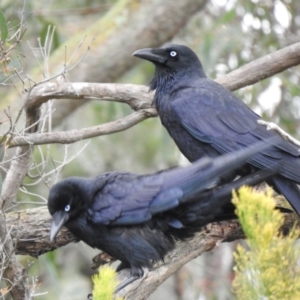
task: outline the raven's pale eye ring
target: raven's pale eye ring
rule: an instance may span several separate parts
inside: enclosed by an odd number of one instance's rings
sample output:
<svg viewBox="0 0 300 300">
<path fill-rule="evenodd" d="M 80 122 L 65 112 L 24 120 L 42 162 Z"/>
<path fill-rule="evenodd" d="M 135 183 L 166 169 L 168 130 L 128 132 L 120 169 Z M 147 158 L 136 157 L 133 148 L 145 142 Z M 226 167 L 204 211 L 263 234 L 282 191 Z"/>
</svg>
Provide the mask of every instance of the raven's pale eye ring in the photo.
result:
<svg viewBox="0 0 300 300">
<path fill-rule="evenodd" d="M 170 54 L 171 57 L 173 57 L 177 56 L 177 52 L 175 51 L 171 51 Z"/>
<path fill-rule="evenodd" d="M 70 210 L 70 205 L 69 204 L 67 205 L 66 206 L 64 210 L 67 212 Z"/>
</svg>

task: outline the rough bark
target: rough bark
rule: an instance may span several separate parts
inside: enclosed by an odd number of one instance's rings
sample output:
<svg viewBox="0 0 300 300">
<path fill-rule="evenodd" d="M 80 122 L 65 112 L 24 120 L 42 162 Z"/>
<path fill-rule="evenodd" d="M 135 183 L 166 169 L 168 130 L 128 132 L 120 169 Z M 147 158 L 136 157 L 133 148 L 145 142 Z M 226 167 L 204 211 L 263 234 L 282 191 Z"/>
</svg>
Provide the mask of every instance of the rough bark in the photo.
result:
<svg viewBox="0 0 300 300">
<path fill-rule="evenodd" d="M 239 68 L 235 70 L 223 77 L 216 79 L 221 84 L 226 84 L 228 89 L 232 90 L 236 90 L 244 86 L 253 84 L 281 72 L 284 70 L 299 64 L 300 62 L 300 43 L 298 42 L 281 49 L 270 54 L 266 55 Z M 243 77 L 242 81 L 241 82 L 240 77 Z M 242 82 L 247 82 L 247 84 L 243 84 Z M 257 70 L 254 73 L 253 70 Z"/>
<path fill-rule="evenodd" d="M 5 210 L 11 207 L 12 202 L 18 192 L 23 180 L 27 173 L 31 162 L 32 155 L 31 146 L 27 143 L 22 146 L 18 147 L 11 163 L 10 168 L 5 178 L 5 181 L 2 188 L 0 200 L 0 205 L 1 209 Z"/>
<path fill-rule="evenodd" d="M 26 277 L 26 272 L 18 261 L 15 255 L 15 246 L 11 238 L 10 233 L 6 226 L 5 215 L 0 211 L 0 235 L 1 253 L 0 257 L 2 270 L 1 269 L 2 278 L 7 280 L 7 287 L 11 294 L 14 300 L 23 300 L 28 299 L 28 293 L 29 289 L 25 279 Z"/>
<path fill-rule="evenodd" d="M 17 242 L 16 250 L 16 254 L 25 255 L 29 255 L 35 257 L 58 248 L 71 242 L 76 241 L 74 237 L 68 230 L 64 228 L 60 231 L 63 233 L 58 235 L 54 243 L 50 243 L 49 235 L 52 219 L 46 207 L 38 207 L 40 208 L 28 209 L 17 212 L 11 212 L 6 214 L 7 224 L 7 228 L 10 230 L 12 238 Z"/>
<path fill-rule="evenodd" d="M 217 247 L 220 243 L 232 241 L 239 239 L 244 238 L 243 232 L 237 220 L 209 224 L 200 232 L 195 235 L 195 237 L 185 242 L 178 242 L 176 248 L 166 256 L 164 263 L 160 262 L 141 279 L 133 283 L 120 292 L 120 296 L 122 296 L 126 299 L 145 299 L 165 280 L 185 264 L 203 253 Z M 18 241 L 16 249 L 16 254 L 30 255 L 36 257 L 44 253 L 75 241 L 74 237 L 65 228 L 59 233 L 54 243 L 50 243 L 49 238 L 49 233 L 51 222 L 51 218 L 46 207 L 32 209 L 18 212 L 7 213 L 7 225 L 11 232 L 12 237 Z M 291 228 L 295 222 L 300 227 L 300 222 L 297 214 L 285 214 L 285 222 L 282 231 L 286 234 Z M 129 275 L 127 269 L 119 274 L 120 280 Z"/>
<path fill-rule="evenodd" d="M 63 143 L 71 143 L 80 140 L 106 134 L 112 133 L 126 129 L 149 117 L 153 117 L 157 115 L 155 109 L 151 107 L 153 93 L 148 93 L 146 86 L 139 86 L 128 84 L 108 84 L 86 83 L 60 83 L 59 85 L 55 83 L 45 83 L 32 89 L 28 97 L 25 107 L 28 119 L 33 123 L 37 121 L 38 111 L 41 105 L 51 99 L 63 99 L 67 98 L 78 101 L 81 100 L 87 101 L 93 99 L 125 103 L 131 107 L 135 112 L 125 118 L 105 124 L 79 130 L 74 130 L 66 132 L 46 133 L 40 133 L 32 135 L 16 136 L 12 138 L 9 144 L 10 147 L 23 146 L 30 144 Z M 300 43 L 296 43 L 258 59 L 216 80 L 227 88 L 233 90 L 258 82 L 262 78 L 266 78 L 285 70 L 300 63 L 300 57 L 298 54 L 300 50 Z"/>
</svg>

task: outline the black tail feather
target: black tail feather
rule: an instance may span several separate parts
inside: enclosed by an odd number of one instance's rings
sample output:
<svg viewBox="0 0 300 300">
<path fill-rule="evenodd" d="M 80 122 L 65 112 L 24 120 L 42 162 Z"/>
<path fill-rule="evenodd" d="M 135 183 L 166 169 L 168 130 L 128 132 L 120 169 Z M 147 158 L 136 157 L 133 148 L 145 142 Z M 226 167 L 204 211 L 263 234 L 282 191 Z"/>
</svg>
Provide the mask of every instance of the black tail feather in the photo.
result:
<svg viewBox="0 0 300 300">
<path fill-rule="evenodd" d="M 282 195 L 283 194 L 297 213 L 299 216 L 300 214 L 300 190 L 296 183 L 290 180 L 279 175 L 277 175 L 272 178 L 272 180 L 275 186 L 279 191 Z"/>
</svg>

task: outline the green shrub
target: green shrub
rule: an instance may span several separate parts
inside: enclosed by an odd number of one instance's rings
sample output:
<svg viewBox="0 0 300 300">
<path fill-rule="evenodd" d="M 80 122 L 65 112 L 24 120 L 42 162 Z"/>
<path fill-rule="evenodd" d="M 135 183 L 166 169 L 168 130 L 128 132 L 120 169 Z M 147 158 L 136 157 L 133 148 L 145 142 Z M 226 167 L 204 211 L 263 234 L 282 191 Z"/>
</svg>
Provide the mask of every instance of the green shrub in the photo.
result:
<svg viewBox="0 0 300 300">
<path fill-rule="evenodd" d="M 238 299 L 246 300 L 260 299 L 287 300 L 300 299 L 300 270 L 299 266 L 300 250 L 300 244 L 296 241 L 299 235 L 299 231 L 294 227 L 287 236 L 283 237 L 279 231 L 284 222 L 284 216 L 277 210 L 275 210 L 275 202 L 272 196 L 272 191 L 262 192 L 257 192 L 248 187 L 243 187 L 239 190 L 239 194 L 234 193 L 233 202 L 236 206 L 236 212 L 247 239 L 247 250 L 239 245 L 234 255 L 236 263 L 235 270 L 235 278 L 233 283 L 233 287 Z"/>
<path fill-rule="evenodd" d="M 99 269 L 99 274 L 93 275 L 92 280 L 94 285 L 93 294 L 93 300 L 119 300 L 122 298 L 117 297 L 116 299 L 114 296 L 114 292 L 118 284 L 118 281 L 116 277 L 116 271 L 111 267 L 107 265 L 103 266 Z"/>
</svg>

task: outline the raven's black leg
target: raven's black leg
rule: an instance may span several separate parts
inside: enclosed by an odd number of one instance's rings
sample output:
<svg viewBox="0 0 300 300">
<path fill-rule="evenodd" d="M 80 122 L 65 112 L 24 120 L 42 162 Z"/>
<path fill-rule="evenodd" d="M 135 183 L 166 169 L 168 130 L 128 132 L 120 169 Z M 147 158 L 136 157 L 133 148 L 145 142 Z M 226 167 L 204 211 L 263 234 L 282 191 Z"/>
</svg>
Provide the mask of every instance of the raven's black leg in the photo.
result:
<svg viewBox="0 0 300 300">
<path fill-rule="evenodd" d="M 124 280 L 116 287 L 115 292 L 116 293 L 117 293 L 125 287 L 133 282 L 138 279 L 142 277 L 136 276 L 131 275 L 130 277 Z"/>
<path fill-rule="evenodd" d="M 138 279 L 142 278 L 144 275 L 144 269 L 142 268 L 132 267 L 131 269 L 131 273 L 130 277 L 122 281 L 116 288 L 115 293 L 117 293 L 125 287 L 133 282 Z M 117 270 L 123 269 L 126 267 L 126 263 L 122 262 L 118 267 Z"/>
</svg>

